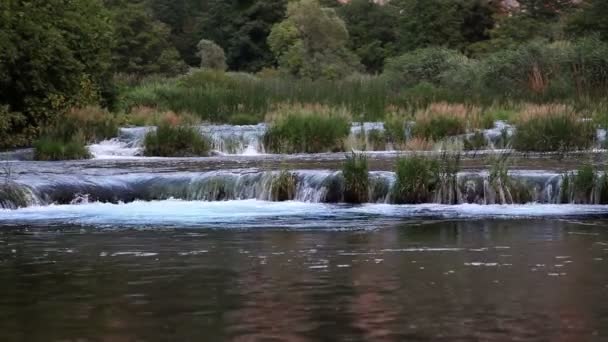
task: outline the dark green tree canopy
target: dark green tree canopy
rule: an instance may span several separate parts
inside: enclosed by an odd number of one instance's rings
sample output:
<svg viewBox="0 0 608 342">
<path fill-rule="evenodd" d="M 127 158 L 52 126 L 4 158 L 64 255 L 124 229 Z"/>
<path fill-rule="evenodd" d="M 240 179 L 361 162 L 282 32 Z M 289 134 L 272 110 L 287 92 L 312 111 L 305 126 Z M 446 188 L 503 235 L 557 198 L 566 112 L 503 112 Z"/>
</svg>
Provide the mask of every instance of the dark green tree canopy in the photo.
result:
<svg viewBox="0 0 608 342">
<path fill-rule="evenodd" d="M 35 135 L 38 129 L 50 122 L 60 113 L 72 106 L 98 101 L 101 93 L 107 90 L 107 80 L 111 79 L 111 54 L 113 30 L 108 13 L 98 0 L 41 0 L 37 1 L 0 1 L 0 106 L 7 106 L 10 111 L 23 113 L 23 120 L 13 120 L 10 129 L 13 134 Z"/>
</svg>

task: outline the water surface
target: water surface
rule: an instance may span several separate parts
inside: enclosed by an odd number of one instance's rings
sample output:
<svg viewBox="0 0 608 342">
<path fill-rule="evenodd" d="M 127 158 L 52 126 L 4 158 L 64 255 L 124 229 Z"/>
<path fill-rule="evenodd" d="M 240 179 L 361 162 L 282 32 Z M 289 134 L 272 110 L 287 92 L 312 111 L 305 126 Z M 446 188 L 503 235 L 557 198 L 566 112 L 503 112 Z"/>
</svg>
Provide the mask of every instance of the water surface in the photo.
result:
<svg viewBox="0 0 608 342">
<path fill-rule="evenodd" d="M 0 238 L 0 340 L 7 341 L 217 341 L 221 340 L 356 341 L 600 341 L 608 339 L 608 241 L 607 222 L 601 218 L 559 219 L 544 218 L 529 219 L 411 219 L 388 223 L 368 218 L 368 229 L 335 229 L 312 223 L 303 229 L 266 228 L 188 229 L 150 226 L 134 229 L 63 225 L 46 228 L 26 226 L 3 228 Z"/>
</svg>

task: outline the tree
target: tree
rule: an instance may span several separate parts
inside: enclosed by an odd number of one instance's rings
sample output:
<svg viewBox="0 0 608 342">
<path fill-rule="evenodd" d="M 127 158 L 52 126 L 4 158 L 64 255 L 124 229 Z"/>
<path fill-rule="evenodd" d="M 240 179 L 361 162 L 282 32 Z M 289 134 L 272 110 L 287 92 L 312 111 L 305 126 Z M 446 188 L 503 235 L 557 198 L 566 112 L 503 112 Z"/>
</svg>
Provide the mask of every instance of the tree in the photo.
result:
<svg viewBox="0 0 608 342">
<path fill-rule="evenodd" d="M 382 71 L 385 59 L 395 55 L 397 34 L 396 36 L 395 28 L 397 21 L 397 14 L 388 6 L 380 5 L 369 0 L 353 0 L 340 8 L 338 12 L 346 23 L 350 38 L 349 45 L 360 58 L 362 63 L 369 72 L 377 73 Z"/>
<path fill-rule="evenodd" d="M 59 115 L 71 107 L 99 101 L 101 96 L 111 93 L 111 67 L 112 29 L 107 12 L 98 0 L 36 0 L 32 1 L 0 1 L 0 107 L 5 107 L 2 111 L 22 114 L 9 114 L 13 119 L 7 121 L 10 126 L 7 130 L 15 136 L 20 136 L 18 145 L 26 142 L 37 135 L 41 127 L 50 123 Z"/>
<path fill-rule="evenodd" d="M 138 1 L 116 0 L 106 0 L 107 6 L 111 9 L 113 22 L 115 29 L 116 46 L 113 50 L 113 63 L 116 71 L 142 75 L 158 73 L 172 75 L 185 71 L 185 66 L 178 52 L 171 44 L 169 40 L 169 28 L 165 25 L 152 17 L 144 2 Z"/>
<path fill-rule="evenodd" d="M 286 19 L 273 27 L 268 40 L 271 49 L 278 61 L 281 68 L 294 76 L 311 79 L 326 78 L 340 78 L 361 68 L 358 58 L 347 48 L 348 40 L 348 32 L 344 23 L 336 14 L 334 9 L 322 8 L 317 0 L 302 0 L 291 2 L 288 6 Z"/>
<path fill-rule="evenodd" d="M 197 44 L 198 54 L 201 59 L 201 63 L 200 66 L 204 68 L 214 69 L 224 71 L 226 67 L 225 55 L 223 49 L 212 41 L 203 39 Z"/>
<path fill-rule="evenodd" d="M 267 39 L 272 26 L 284 18 L 287 0 L 208 0 L 204 1 L 196 0 L 148 0 L 156 18 L 169 26 L 171 30 L 170 39 L 179 51 L 183 59 L 189 64 L 193 66 L 200 63 L 196 48 L 198 41 L 201 37 L 215 42 L 224 49 L 228 66 L 234 70 L 256 71 L 274 64 L 274 57 L 267 43 Z"/>
<path fill-rule="evenodd" d="M 602 0 L 591 0 L 586 3 L 583 6 L 578 12 L 573 15 L 568 24 L 567 29 L 569 33 L 576 35 L 582 35 L 596 34 L 604 41 L 608 41 L 608 1 Z"/>
<path fill-rule="evenodd" d="M 435 46 L 440 46 L 467 52 L 468 46 L 482 40 L 488 39 L 487 31 L 494 26 L 493 10 L 489 2 L 482 0 L 394 0 L 389 3 L 393 12 L 398 13 L 398 45 L 402 53 L 420 48 Z"/>
</svg>

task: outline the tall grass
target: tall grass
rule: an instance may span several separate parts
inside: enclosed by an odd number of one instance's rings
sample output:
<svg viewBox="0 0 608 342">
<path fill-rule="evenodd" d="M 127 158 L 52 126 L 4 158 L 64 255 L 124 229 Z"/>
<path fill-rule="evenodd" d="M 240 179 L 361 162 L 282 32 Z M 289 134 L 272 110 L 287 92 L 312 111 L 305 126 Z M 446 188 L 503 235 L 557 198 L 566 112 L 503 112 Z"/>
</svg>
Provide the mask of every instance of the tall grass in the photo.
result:
<svg viewBox="0 0 608 342">
<path fill-rule="evenodd" d="M 393 195 L 395 203 L 400 204 L 410 204 L 425 203 L 429 201 L 439 182 L 439 164 L 436 160 L 428 159 L 418 156 L 404 158 L 397 160 L 395 169 L 396 177 L 396 181 L 393 190 Z"/>
<path fill-rule="evenodd" d="M 593 144 L 595 137 L 595 129 L 592 121 L 578 114 L 568 107 L 563 105 L 545 105 L 541 106 L 529 106 L 519 114 L 516 120 L 516 133 L 513 139 L 513 146 L 516 150 L 541 152 L 552 151 L 559 151 L 564 152 L 589 148 Z"/>
<path fill-rule="evenodd" d="M 264 142 L 267 149 L 274 153 L 307 153 L 336 152 L 344 150 L 344 143 L 350 132 L 350 123 L 347 118 L 330 112 L 322 114 L 317 112 L 299 108 L 292 109 L 288 109 L 279 117 L 271 125 L 264 137 Z"/>
<path fill-rule="evenodd" d="M 155 130 L 146 134 L 144 141 L 144 155 L 149 156 L 172 157 L 185 157 L 208 156 L 210 152 L 211 144 L 207 137 L 202 136 L 196 128 L 191 126 L 173 126 L 167 123 L 163 123 Z"/>
<path fill-rule="evenodd" d="M 297 188 L 297 176 L 294 174 L 286 170 L 282 170 L 278 176 L 272 180 L 271 187 L 271 196 L 274 201 L 286 201 L 293 200 L 295 196 Z"/>
<path fill-rule="evenodd" d="M 364 203 L 369 201 L 369 184 L 368 163 L 366 155 L 353 153 L 349 157 L 348 154 L 342 168 L 342 172 L 344 179 L 344 201 L 347 203 Z"/>
</svg>

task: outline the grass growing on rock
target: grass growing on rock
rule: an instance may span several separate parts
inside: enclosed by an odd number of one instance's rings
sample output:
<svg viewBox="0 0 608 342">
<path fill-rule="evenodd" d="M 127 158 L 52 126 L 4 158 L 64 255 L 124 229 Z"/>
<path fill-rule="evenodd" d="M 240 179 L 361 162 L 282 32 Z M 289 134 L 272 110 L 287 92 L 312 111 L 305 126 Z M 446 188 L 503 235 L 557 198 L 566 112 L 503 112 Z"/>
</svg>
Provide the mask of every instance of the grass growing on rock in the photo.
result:
<svg viewBox="0 0 608 342">
<path fill-rule="evenodd" d="M 350 121 L 344 116 L 331 111 L 321 112 L 302 107 L 295 107 L 293 108 L 287 108 L 279 114 L 273 114 L 274 121 L 264 136 L 264 142 L 267 149 L 273 153 L 307 153 L 336 152 L 344 150 L 344 143 L 350 132 Z"/>
<path fill-rule="evenodd" d="M 513 138 L 513 146 L 515 150 L 524 151 L 542 152 L 555 151 L 564 152 L 587 149 L 594 143 L 595 135 L 595 129 L 592 121 L 582 117 L 566 106 L 562 105 L 545 105 L 541 106 L 529 106 L 521 112 L 516 120 L 516 132 Z"/>
<path fill-rule="evenodd" d="M 295 196 L 297 188 L 297 176 L 294 174 L 286 170 L 282 170 L 276 178 L 273 178 L 271 186 L 271 196 L 273 201 L 286 201 L 293 200 Z"/>
<path fill-rule="evenodd" d="M 368 202 L 369 198 L 369 171 L 367 158 L 365 155 L 353 153 L 351 155 L 347 155 L 344 163 L 342 167 L 342 172 L 344 179 L 344 201 L 348 203 L 355 203 L 355 204 Z"/>
<path fill-rule="evenodd" d="M 408 157 L 397 160 L 395 169 L 396 177 L 396 181 L 393 192 L 395 203 L 400 204 L 416 204 L 428 202 L 436 188 L 439 180 L 439 165 L 437 161 L 432 159 L 428 159 L 418 156 Z"/>
<path fill-rule="evenodd" d="M 163 123 L 154 130 L 147 133 L 144 140 L 144 156 L 175 157 L 185 157 L 208 156 L 210 152 L 211 146 L 210 141 L 199 132 L 196 127 L 180 125 L 174 126 L 167 123 Z"/>
</svg>

